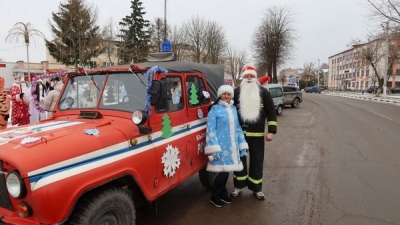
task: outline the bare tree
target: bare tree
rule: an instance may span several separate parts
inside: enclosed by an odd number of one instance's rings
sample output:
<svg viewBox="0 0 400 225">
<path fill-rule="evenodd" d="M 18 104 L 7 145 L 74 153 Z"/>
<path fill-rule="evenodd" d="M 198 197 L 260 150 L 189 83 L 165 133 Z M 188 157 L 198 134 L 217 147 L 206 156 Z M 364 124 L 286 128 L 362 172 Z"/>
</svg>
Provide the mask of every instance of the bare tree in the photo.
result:
<svg viewBox="0 0 400 225">
<path fill-rule="evenodd" d="M 164 39 L 165 35 L 165 26 L 164 21 L 162 18 L 158 17 L 156 18 L 155 18 L 154 22 L 150 24 L 149 30 L 150 40 L 150 44 L 152 48 L 153 49 L 149 51 L 151 52 L 161 52 L 161 44 Z"/>
<path fill-rule="evenodd" d="M 305 62 L 303 66 L 303 72 L 301 73 L 301 77 L 299 81 L 299 86 L 305 88 L 303 87 L 314 86 L 317 82 L 317 77 L 315 64 L 312 62 Z"/>
<path fill-rule="evenodd" d="M 194 57 L 194 61 L 196 62 L 200 62 L 202 61 L 202 57 L 204 53 L 206 50 L 206 24 L 207 24 L 205 20 L 198 17 L 199 16 L 195 16 L 193 17 L 183 24 L 184 35 L 186 36 L 186 43 L 191 46 L 193 47 Z"/>
<path fill-rule="evenodd" d="M 116 24 L 114 23 L 112 18 L 110 18 L 104 27 L 103 27 L 101 35 L 102 37 L 102 46 L 103 51 L 102 52 L 106 54 L 109 61 L 112 66 L 112 61 L 111 56 L 115 54 L 115 46 L 116 48 L 115 42 L 117 37 L 116 36 Z"/>
<path fill-rule="evenodd" d="M 260 74 L 267 72 L 270 77 L 272 75 L 272 82 L 277 84 L 277 67 L 282 64 L 291 59 L 291 53 L 294 48 L 293 42 L 297 39 L 294 35 L 295 31 L 292 27 L 292 15 L 290 10 L 285 7 L 273 7 L 268 9 L 260 25 L 254 34 L 252 44 L 254 55 Z"/>
<path fill-rule="evenodd" d="M 371 9 L 371 16 L 379 20 L 388 21 L 386 20 L 392 21 L 397 24 L 400 24 L 400 10 L 399 12 L 400 6 L 400 1 L 398 0 L 367 0 L 370 5 Z"/>
<path fill-rule="evenodd" d="M 214 64 L 218 64 L 220 60 L 224 55 L 225 54 L 228 43 L 227 43 L 225 31 L 221 25 L 214 21 L 208 21 L 207 23 L 205 32 L 206 40 L 205 44 L 206 46 L 205 56 L 204 57 L 203 62 Z"/>
<path fill-rule="evenodd" d="M 233 84 L 235 84 L 236 85 L 240 75 L 241 69 L 248 63 L 248 59 L 246 51 L 242 51 L 231 48 L 233 47 L 228 47 L 227 50 L 227 62 L 226 69 L 225 69 L 232 77 Z"/>
<path fill-rule="evenodd" d="M 30 82 L 31 80 L 29 64 L 29 52 L 30 38 L 34 36 L 38 36 L 45 39 L 45 38 L 44 34 L 40 31 L 34 28 L 33 28 L 32 24 L 28 23 L 18 22 L 16 23 L 15 23 L 13 28 L 10 29 L 7 36 L 5 41 L 9 40 L 10 42 L 14 41 L 19 44 L 19 39 L 22 38 L 24 39 L 24 42 L 26 46 L 27 55 L 28 71 L 28 78 Z"/>
<path fill-rule="evenodd" d="M 173 51 L 177 60 L 183 60 L 183 57 L 186 52 L 191 52 L 187 50 L 189 50 L 191 49 L 190 44 L 189 46 L 186 42 L 186 39 L 184 33 L 183 27 L 180 27 L 176 25 L 174 25 L 170 31 L 171 31 L 168 35 L 169 38 L 173 46 Z"/>
</svg>

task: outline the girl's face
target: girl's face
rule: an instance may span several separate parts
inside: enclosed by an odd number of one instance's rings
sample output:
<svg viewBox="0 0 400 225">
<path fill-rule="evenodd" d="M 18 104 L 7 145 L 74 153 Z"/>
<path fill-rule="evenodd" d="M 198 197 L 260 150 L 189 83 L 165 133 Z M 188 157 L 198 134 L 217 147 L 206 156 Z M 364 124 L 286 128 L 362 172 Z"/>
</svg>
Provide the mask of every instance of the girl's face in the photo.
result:
<svg viewBox="0 0 400 225">
<path fill-rule="evenodd" d="M 229 102 L 231 99 L 231 94 L 229 92 L 225 92 L 221 95 L 221 99 L 226 102 Z"/>
</svg>

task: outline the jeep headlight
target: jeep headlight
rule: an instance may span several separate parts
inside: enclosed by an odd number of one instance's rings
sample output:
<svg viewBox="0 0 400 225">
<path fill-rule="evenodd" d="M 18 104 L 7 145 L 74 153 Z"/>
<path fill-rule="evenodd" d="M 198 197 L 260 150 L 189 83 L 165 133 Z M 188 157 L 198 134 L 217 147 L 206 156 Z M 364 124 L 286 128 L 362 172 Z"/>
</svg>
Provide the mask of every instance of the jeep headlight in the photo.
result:
<svg viewBox="0 0 400 225">
<path fill-rule="evenodd" d="M 142 110 L 135 110 L 132 114 L 132 121 L 135 125 L 139 125 L 139 126 L 144 124 L 146 122 L 147 118 L 147 113 Z"/>
<path fill-rule="evenodd" d="M 13 171 L 9 173 L 6 179 L 6 186 L 9 193 L 13 198 L 22 198 L 25 196 L 26 192 L 26 188 L 22 179 L 19 174 L 15 171 Z"/>
</svg>

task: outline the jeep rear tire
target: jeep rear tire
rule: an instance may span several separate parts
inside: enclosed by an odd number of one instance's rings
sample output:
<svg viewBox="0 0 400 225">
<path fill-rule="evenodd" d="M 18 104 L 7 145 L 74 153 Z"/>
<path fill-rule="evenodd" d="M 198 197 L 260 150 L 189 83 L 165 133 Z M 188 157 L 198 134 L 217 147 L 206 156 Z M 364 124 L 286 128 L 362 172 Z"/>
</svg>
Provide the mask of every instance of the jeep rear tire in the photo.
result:
<svg viewBox="0 0 400 225">
<path fill-rule="evenodd" d="M 214 173 L 206 171 L 206 168 L 204 168 L 199 171 L 199 177 L 200 183 L 201 183 L 203 187 L 210 189 L 212 188 L 215 178 L 217 174 L 218 173 Z"/>
<path fill-rule="evenodd" d="M 79 225 L 136 225 L 136 212 L 132 197 L 132 195 L 126 190 L 119 188 L 113 188 L 111 189 L 104 189 L 91 193 L 86 197 L 80 201 L 74 211 L 68 224 Z"/>
</svg>

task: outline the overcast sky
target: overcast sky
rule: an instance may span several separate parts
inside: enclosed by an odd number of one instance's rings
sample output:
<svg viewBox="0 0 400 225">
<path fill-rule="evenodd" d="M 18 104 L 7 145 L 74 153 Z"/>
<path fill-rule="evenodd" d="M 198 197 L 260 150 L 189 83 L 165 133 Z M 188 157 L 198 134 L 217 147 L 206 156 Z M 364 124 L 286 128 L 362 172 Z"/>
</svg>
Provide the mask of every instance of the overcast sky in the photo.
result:
<svg viewBox="0 0 400 225">
<path fill-rule="evenodd" d="M 364 0 L 253 0 L 167 0 L 167 22 L 172 25 L 178 25 L 193 16 L 197 15 L 201 18 L 214 20 L 224 27 L 229 44 L 238 49 L 247 51 L 250 58 L 252 54 L 250 46 L 253 33 L 258 26 L 267 8 L 275 6 L 284 6 L 291 9 L 293 13 L 293 23 L 298 39 L 294 44 L 296 49 L 293 53 L 293 60 L 286 63 L 285 68 L 303 68 L 304 62 L 316 62 L 327 63 L 329 57 L 347 49 L 347 45 L 355 38 L 365 40 L 367 35 L 373 30 L 377 30 L 368 19 L 369 10 Z M 4 62 L 15 62 L 19 60 L 27 61 L 26 50 L 22 38 L 20 44 L 5 42 L 8 32 L 16 22 L 32 23 L 36 29 L 43 32 L 48 40 L 52 38 L 49 26 L 49 21 L 52 12 L 57 12 L 60 2 L 66 3 L 66 0 L 2 0 L 0 8 L 0 59 Z M 86 0 L 91 4 L 97 5 L 99 12 L 99 24 L 101 28 L 111 18 L 116 23 L 131 12 L 129 0 Z M 145 11 L 145 19 L 153 21 L 155 17 L 164 17 L 164 0 L 142 0 Z M 44 41 L 34 36 L 35 41 L 31 41 L 29 49 L 30 62 L 46 61 Z"/>
</svg>

